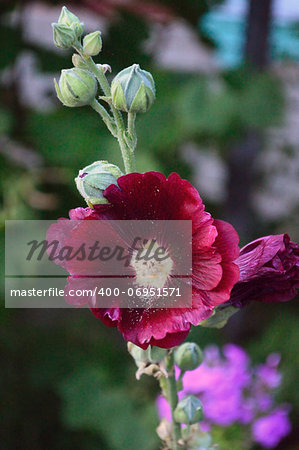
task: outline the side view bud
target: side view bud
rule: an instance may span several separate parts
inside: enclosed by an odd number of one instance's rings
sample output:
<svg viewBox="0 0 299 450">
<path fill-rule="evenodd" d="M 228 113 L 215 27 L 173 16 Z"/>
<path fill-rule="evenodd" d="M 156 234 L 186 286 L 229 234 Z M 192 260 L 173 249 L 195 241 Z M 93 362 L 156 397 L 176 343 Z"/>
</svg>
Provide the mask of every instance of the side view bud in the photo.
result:
<svg viewBox="0 0 299 450">
<path fill-rule="evenodd" d="M 149 72 L 142 70 L 138 64 L 133 64 L 133 65 L 119 72 L 113 80 L 111 85 L 112 101 L 113 105 L 118 109 L 126 112 L 135 113 L 144 113 L 150 108 L 154 101 L 155 97 L 155 86 L 153 78 Z"/>
<path fill-rule="evenodd" d="M 58 24 L 67 26 L 73 30 L 77 39 L 79 37 L 82 35 L 84 25 L 76 15 L 71 12 L 64 6 L 61 11 L 61 13 L 58 20 Z"/>
<path fill-rule="evenodd" d="M 95 56 L 99 54 L 101 52 L 102 46 L 101 32 L 100 31 L 96 31 L 94 32 L 89 34 L 84 37 L 83 42 L 83 50 L 85 55 L 90 56 Z"/>
<path fill-rule="evenodd" d="M 202 362 L 203 358 L 202 353 L 198 345 L 194 343 L 187 342 L 181 345 L 175 352 L 174 356 L 176 365 L 183 371 L 191 371 L 197 368 Z"/>
<path fill-rule="evenodd" d="M 89 206 L 95 205 L 96 204 L 107 203 L 107 200 L 103 197 L 103 192 L 106 188 L 112 184 L 117 185 L 117 179 L 123 174 L 118 167 L 106 161 L 97 161 L 79 171 L 78 177 L 75 178 L 76 185 L 78 190 L 85 200 Z"/>
<path fill-rule="evenodd" d="M 52 25 L 53 29 L 53 39 L 56 46 L 63 49 L 69 49 L 74 43 L 76 39 L 76 36 L 74 30 L 67 26 L 62 24 L 53 23 Z"/>
<path fill-rule="evenodd" d="M 97 89 L 97 83 L 95 77 L 88 71 L 83 69 L 75 68 L 70 69 L 61 70 L 61 74 L 58 85 L 55 79 L 54 80 L 55 87 L 57 95 L 60 101 L 66 106 L 71 107 L 75 107 L 84 106 L 90 104 L 94 99 L 96 95 Z"/>
<path fill-rule="evenodd" d="M 72 56 L 72 62 L 75 68 L 76 67 L 82 69 L 87 69 L 87 65 L 86 64 L 81 57 L 81 56 L 75 53 Z"/>
<path fill-rule="evenodd" d="M 203 409 L 201 401 L 193 395 L 189 395 L 184 398 L 180 401 L 175 409 L 174 413 L 174 417 L 176 422 L 189 425 L 194 424 L 200 422 L 203 418 Z"/>
</svg>

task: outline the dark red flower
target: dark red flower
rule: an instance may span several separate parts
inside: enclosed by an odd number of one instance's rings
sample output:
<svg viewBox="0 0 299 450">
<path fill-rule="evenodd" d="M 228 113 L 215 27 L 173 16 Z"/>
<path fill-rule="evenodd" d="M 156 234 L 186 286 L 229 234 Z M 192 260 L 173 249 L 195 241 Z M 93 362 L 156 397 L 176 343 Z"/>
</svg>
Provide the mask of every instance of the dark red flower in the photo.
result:
<svg viewBox="0 0 299 450">
<path fill-rule="evenodd" d="M 130 341 L 144 349 L 151 345 L 167 348 L 178 345 L 186 338 L 192 324 L 197 325 L 212 314 L 214 307 L 228 300 L 233 286 L 239 280 L 239 270 L 237 265 L 233 262 L 239 254 L 238 241 L 238 235 L 232 226 L 225 222 L 213 219 L 209 213 L 205 212 L 203 203 L 196 189 L 187 181 L 182 179 L 175 172 L 167 178 L 162 174 L 157 172 L 148 172 L 143 174 L 133 173 L 118 178 L 118 186 L 110 185 L 104 192 L 104 197 L 108 200 L 109 204 L 97 205 L 93 208 L 77 208 L 70 211 L 70 219 L 79 220 L 192 220 L 192 308 L 145 308 L 141 309 L 117 308 L 91 308 L 94 315 L 107 325 L 118 328 L 126 340 Z M 75 276 L 71 276 L 68 281 L 70 286 L 80 286 L 83 280 Z"/>
<path fill-rule="evenodd" d="M 282 302 L 287 301 L 295 297 L 299 286 L 299 248 L 297 244 L 290 241 L 288 234 L 282 234 L 278 235 L 272 235 L 260 238 L 248 244 L 241 249 L 239 257 L 235 261 L 238 265 L 240 269 L 240 279 L 233 289 L 229 303 L 238 307 L 242 307 L 252 300 L 267 302 Z"/>
</svg>

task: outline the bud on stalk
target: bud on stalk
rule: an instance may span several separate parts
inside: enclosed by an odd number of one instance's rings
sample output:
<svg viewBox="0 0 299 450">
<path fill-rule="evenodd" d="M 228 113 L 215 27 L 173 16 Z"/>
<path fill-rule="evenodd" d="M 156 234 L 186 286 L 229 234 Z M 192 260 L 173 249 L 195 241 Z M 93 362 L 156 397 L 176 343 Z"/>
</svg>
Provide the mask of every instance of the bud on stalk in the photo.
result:
<svg viewBox="0 0 299 450">
<path fill-rule="evenodd" d="M 133 65 L 119 72 L 113 80 L 111 85 L 112 103 L 116 109 L 130 113 L 144 113 L 150 108 L 154 101 L 155 97 L 155 86 L 153 78 L 149 72 L 142 70 L 138 64 L 133 64 Z"/>
<path fill-rule="evenodd" d="M 174 415 L 176 422 L 185 424 L 190 425 L 199 422 L 203 419 L 203 410 L 201 401 L 193 395 L 189 395 L 181 400 L 178 404 L 174 412 Z"/>
<path fill-rule="evenodd" d="M 61 11 L 61 13 L 58 20 L 58 24 L 67 26 L 74 31 L 76 38 L 80 37 L 82 34 L 84 25 L 76 15 L 72 13 L 64 6 Z"/>
<path fill-rule="evenodd" d="M 96 95 L 97 89 L 97 83 L 95 77 L 88 71 L 83 69 L 75 68 L 70 69 L 66 69 L 61 71 L 61 75 L 59 80 L 59 84 L 54 80 L 56 92 L 59 99 L 65 106 L 71 107 L 75 107 L 84 106 L 90 104 L 94 99 Z"/>
<path fill-rule="evenodd" d="M 94 32 L 89 34 L 84 37 L 83 42 L 83 51 L 85 55 L 90 56 L 95 56 L 99 54 L 102 48 L 102 44 L 101 35 L 100 31 L 96 31 Z"/>
<path fill-rule="evenodd" d="M 178 367 L 184 372 L 193 370 L 197 368 L 201 364 L 203 359 L 201 351 L 199 347 L 196 343 L 187 342 L 178 347 L 178 348 L 175 352 L 175 362 Z"/>
<path fill-rule="evenodd" d="M 108 201 L 104 198 L 103 193 L 106 188 L 112 184 L 117 185 L 117 179 L 123 174 L 117 166 L 110 163 L 106 161 L 96 161 L 83 169 L 79 171 L 79 175 L 75 180 L 77 188 L 89 206 L 92 205 L 104 203 Z"/>
<path fill-rule="evenodd" d="M 53 29 L 53 39 L 56 46 L 63 49 L 69 49 L 74 43 L 76 39 L 76 36 L 74 30 L 67 26 L 62 24 L 53 23 L 52 25 Z"/>
</svg>

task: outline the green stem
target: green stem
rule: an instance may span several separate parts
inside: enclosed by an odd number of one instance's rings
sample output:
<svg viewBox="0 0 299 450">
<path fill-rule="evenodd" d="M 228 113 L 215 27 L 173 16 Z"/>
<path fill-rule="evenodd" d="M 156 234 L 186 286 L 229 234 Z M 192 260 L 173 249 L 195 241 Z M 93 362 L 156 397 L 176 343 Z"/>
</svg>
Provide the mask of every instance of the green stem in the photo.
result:
<svg viewBox="0 0 299 450">
<path fill-rule="evenodd" d="M 135 163 L 134 146 L 129 146 L 124 137 L 125 133 L 125 127 L 122 115 L 113 105 L 110 105 L 111 109 L 117 129 L 116 137 L 117 137 L 121 151 L 126 173 L 134 172 L 136 170 Z M 111 92 L 109 84 L 107 79 L 103 70 L 96 65 L 91 57 L 87 57 L 84 55 L 83 48 L 81 43 L 77 42 L 74 48 L 80 55 L 86 64 L 89 70 L 94 74 L 98 81 L 102 90 L 107 97 L 111 97 Z M 107 126 L 108 126 L 105 120 L 103 119 Z M 102 109 L 101 112 L 97 110 L 101 115 Z"/>
<path fill-rule="evenodd" d="M 172 447 L 173 450 L 177 450 L 178 446 L 177 442 L 181 437 L 181 431 L 180 424 L 175 421 L 174 415 L 174 411 L 176 407 L 178 402 L 177 387 L 175 376 L 174 367 L 174 356 L 172 351 L 166 358 L 166 365 L 168 373 L 167 384 L 168 389 L 167 390 L 167 399 L 169 403 L 171 409 L 172 425 L 172 431 L 173 437 L 172 435 L 173 440 Z"/>
<path fill-rule="evenodd" d="M 128 132 L 131 136 L 131 137 L 136 139 L 137 140 L 136 132 L 135 128 L 135 124 L 136 114 L 134 113 L 130 113 L 129 111 L 128 116 Z"/>
<path fill-rule="evenodd" d="M 90 106 L 98 113 L 100 114 L 104 122 L 111 133 L 114 137 L 117 137 L 117 128 L 114 120 L 103 106 L 95 99 L 94 99 Z"/>
</svg>

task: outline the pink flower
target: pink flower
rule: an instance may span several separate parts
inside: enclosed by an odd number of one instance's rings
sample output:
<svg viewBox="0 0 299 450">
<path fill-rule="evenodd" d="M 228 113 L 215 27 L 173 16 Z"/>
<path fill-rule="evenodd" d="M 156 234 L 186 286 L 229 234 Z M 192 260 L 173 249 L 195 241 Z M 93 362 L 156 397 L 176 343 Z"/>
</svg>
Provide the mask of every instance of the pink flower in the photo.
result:
<svg viewBox="0 0 299 450">
<path fill-rule="evenodd" d="M 264 447 L 267 448 L 273 448 L 277 446 L 281 439 L 285 437 L 290 433 L 291 429 L 291 425 L 288 416 L 288 409 L 281 407 L 267 416 L 262 417 L 258 419 L 253 423 L 252 430 L 253 439 Z"/>
<path fill-rule="evenodd" d="M 299 248 L 297 244 L 290 241 L 288 234 L 281 234 L 279 235 L 272 235 L 260 238 L 248 244 L 241 249 L 239 257 L 235 261 L 238 265 L 240 269 L 240 279 L 232 291 L 231 296 L 230 303 L 238 307 L 242 307 L 252 300 L 267 302 L 280 302 L 287 301 L 295 297 L 299 286 Z"/>
<path fill-rule="evenodd" d="M 203 203 L 196 189 L 187 181 L 182 179 L 175 172 L 167 178 L 162 174 L 157 172 L 148 172 L 143 174 L 133 173 L 118 178 L 118 186 L 110 185 L 104 192 L 104 196 L 110 203 L 102 205 L 95 205 L 94 209 L 90 208 L 78 208 L 70 211 L 70 218 L 76 220 L 192 220 L 192 308 L 146 308 L 140 309 L 118 308 L 91 308 L 94 315 L 107 325 L 113 327 L 117 327 L 125 339 L 145 349 L 150 345 L 168 348 L 178 345 L 184 341 L 192 325 L 197 325 L 212 314 L 214 307 L 226 301 L 230 298 L 231 289 L 239 278 L 239 270 L 237 265 L 233 262 L 239 254 L 237 233 L 231 225 L 225 222 L 213 219 L 209 213 L 205 212 Z M 77 277 L 73 271 L 69 281 L 69 286 L 73 284 L 79 286 L 84 280 Z"/>
</svg>

